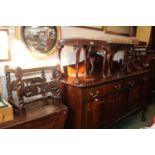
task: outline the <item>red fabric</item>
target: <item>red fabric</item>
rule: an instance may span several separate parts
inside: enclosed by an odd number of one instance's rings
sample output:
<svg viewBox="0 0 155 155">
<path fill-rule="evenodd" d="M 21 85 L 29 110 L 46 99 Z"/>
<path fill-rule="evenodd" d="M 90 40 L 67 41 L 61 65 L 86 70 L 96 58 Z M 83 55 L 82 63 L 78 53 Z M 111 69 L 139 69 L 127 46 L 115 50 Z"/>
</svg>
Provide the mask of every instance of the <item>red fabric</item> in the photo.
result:
<svg viewBox="0 0 155 155">
<path fill-rule="evenodd" d="M 155 123 L 155 116 L 154 116 L 151 123 L 148 127 L 150 127 L 154 125 Z"/>
<path fill-rule="evenodd" d="M 152 123 L 154 124 L 155 122 L 155 117 L 154 115 Z"/>
</svg>

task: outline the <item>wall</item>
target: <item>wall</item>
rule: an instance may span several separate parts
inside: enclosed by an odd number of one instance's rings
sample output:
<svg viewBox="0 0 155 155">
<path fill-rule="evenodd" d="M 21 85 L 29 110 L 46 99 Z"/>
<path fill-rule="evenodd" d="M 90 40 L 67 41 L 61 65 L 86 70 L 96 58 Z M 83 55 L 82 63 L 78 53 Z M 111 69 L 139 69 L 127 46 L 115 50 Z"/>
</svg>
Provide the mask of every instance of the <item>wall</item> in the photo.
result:
<svg viewBox="0 0 155 155">
<path fill-rule="evenodd" d="M 54 65 L 58 62 L 56 52 L 54 55 L 50 56 L 46 59 L 37 59 L 31 55 L 29 50 L 26 47 L 21 41 L 16 39 L 15 34 L 15 27 L 9 27 L 10 35 L 10 47 L 11 57 L 11 61 L 7 62 L 0 62 L 0 79 L 2 84 L 3 92 L 2 90 L 2 95 L 5 99 L 6 97 L 5 81 L 4 70 L 4 66 L 6 65 L 15 66 L 19 66 L 23 68 L 46 66 L 49 66 Z M 111 41 L 113 39 L 123 39 L 130 40 L 130 38 L 117 35 L 106 34 L 104 31 L 94 30 L 76 27 L 61 27 L 62 31 L 62 38 L 82 38 L 95 39 Z M 72 50 L 68 48 L 68 50 L 66 53 L 64 50 L 62 57 L 62 59 L 64 63 L 64 65 L 68 64 L 72 64 L 76 61 L 74 61 L 75 55 Z M 81 62 L 83 59 L 83 54 L 81 54 Z"/>
</svg>

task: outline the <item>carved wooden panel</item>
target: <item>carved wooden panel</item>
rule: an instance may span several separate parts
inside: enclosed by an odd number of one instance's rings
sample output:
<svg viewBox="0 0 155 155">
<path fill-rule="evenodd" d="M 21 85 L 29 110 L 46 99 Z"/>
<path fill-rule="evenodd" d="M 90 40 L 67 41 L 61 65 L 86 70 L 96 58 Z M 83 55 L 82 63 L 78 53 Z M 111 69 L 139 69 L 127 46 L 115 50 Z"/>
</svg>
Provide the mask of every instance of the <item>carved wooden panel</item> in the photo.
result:
<svg viewBox="0 0 155 155">
<path fill-rule="evenodd" d="M 43 100 L 50 97 L 56 99 L 60 99 L 62 94 L 60 87 L 59 89 L 59 84 L 58 80 L 61 79 L 62 75 L 60 71 L 58 69 L 57 70 L 58 66 L 46 67 L 34 68 L 26 69 L 22 69 L 19 67 L 14 68 L 7 66 L 5 66 L 6 81 L 6 85 L 8 93 L 8 99 L 11 104 L 16 108 L 19 110 L 22 110 L 25 106 L 27 103 L 31 103 L 37 100 Z M 47 71 L 51 71 L 51 77 L 49 81 L 47 81 L 46 77 L 46 73 Z M 12 75 L 13 73 L 16 78 L 16 80 L 12 80 L 11 82 L 11 73 Z M 32 74 L 37 74 L 38 77 L 27 77 L 31 75 Z M 15 101 L 16 97 L 13 92 L 16 92 L 18 100 L 18 103 L 17 100 L 15 104 Z M 28 99 L 30 100 L 26 101 L 25 97 L 30 98 Z M 41 76 L 39 78 L 39 72 Z"/>
<path fill-rule="evenodd" d="M 18 91 L 18 95 L 23 97 L 23 96 L 27 97 L 31 97 L 37 95 L 41 95 L 47 93 L 49 93 L 49 91 L 54 98 L 59 98 L 61 96 L 61 92 L 60 87 L 59 89 L 56 83 L 51 81 L 52 82 L 45 82 L 37 84 L 28 85 L 23 87 L 19 87 Z"/>
</svg>

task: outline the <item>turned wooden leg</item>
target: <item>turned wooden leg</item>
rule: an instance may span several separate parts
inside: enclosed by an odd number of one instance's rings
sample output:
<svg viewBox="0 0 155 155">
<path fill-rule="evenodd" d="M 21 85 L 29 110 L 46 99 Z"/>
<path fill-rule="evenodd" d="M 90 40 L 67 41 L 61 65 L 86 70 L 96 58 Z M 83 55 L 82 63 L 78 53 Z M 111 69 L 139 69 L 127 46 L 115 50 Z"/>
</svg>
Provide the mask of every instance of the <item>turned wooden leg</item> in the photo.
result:
<svg viewBox="0 0 155 155">
<path fill-rule="evenodd" d="M 128 59 L 126 69 L 127 69 L 127 73 L 130 73 L 131 71 L 130 66 L 131 68 L 132 63 L 131 65 L 132 60 L 132 56 L 129 56 Z"/>
<path fill-rule="evenodd" d="M 108 63 L 108 67 L 107 76 L 110 77 L 112 75 L 111 72 L 112 65 L 113 61 L 112 63 L 113 59 L 113 55 L 114 56 L 111 52 L 109 55 L 108 53 L 107 59 Z"/>
<path fill-rule="evenodd" d="M 85 46 L 84 48 L 85 60 L 85 74 L 87 77 L 88 73 L 88 60 L 89 62 L 88 54 L 88 50 Z"/>
<path fill-rule="evenodd" d="M 90 69 L 89 74 L 93 73 L 94 69 L 94 65 L 93 61 L 94 63 L 94 58 L 90 58 L 91 70 Z"/>
<path fill-rule="evenodd" d="M 124 58 L 123 65 L 121 69 L 121 72 L 127 72 L 127 68 L 128 56 L 128 50 L 124 50 Z"/>
<path fill-rule="evenodd" d="M 59 64 L 60 69 L 61 67 L 61 51 L 63 47 L 64 46 L 59 46 L 58 49 L 58 54 Z"/>
<path fill-rule="evenodd" d="M 78 84 L 79 83 L 79 79 L 78 75 L 79 71 L 79 59 L 81 48 L 81 46 L 78 46 L 76 49 L 76 77 L 74 83 Z"/>
<path fill-rule="evenodd" d="M 6 80 L 7 87 L 8 86 L 11 87 L 10 86 L 11 81 L 10 74 L 9 72 L 5 72 Z M 8 99 L 11 100 L 13 99 L 12 89 L 8 89 L 8 87 L 7 88 L 8 94 Z"/>
<path fill-rule="evenodd" d="M 106 67 L 107 57 L 107 53 L 105 51 L 104 55 L 103 64 L 103 70 L 102 77 L 105 78 L 106 78 Z"/>
</svg>

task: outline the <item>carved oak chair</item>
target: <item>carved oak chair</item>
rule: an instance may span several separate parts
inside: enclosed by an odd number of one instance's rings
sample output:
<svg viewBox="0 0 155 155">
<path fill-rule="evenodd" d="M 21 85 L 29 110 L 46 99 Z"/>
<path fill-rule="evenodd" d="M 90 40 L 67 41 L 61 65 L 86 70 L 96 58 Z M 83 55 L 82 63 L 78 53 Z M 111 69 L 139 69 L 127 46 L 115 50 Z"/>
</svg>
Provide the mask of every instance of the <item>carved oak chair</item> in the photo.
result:
<svg viewBox="0 0 155 155">
<path fill-rule="evenodd" d="M 15 114 L 18 115 L 28 117 L 42 117 L 46 115 L 52 117 L 52 120 L 50 128 L 61 128 L 64 126 L 68 111 L 68 108 L 63 104 L 62 99 L 62 94 L 61 90 L 59 86 L 59 80 L 61 77 L 61 73 L 58 71 L 56 66 L 54 67 L 45 67 L 26 69 L 22 69 L 19 67 L 14 68 L 7 66 L 5 66 L 6 81 L 6 85 L 8 94 L 8 102 L 9 102 L 13 105 Z M 50 71 L 51 77 L 50 75 L 51 79 L 49 80 L 45 77 L 45 73 Z M 11 81 L 12 76 L 10 74 L 14 74 L 16 78 L 15 80 Z M 37 74 L 41 73 L 41 77 Z M 37 77 L 33 77 L 35 76 L 37 75 Z"/>
</svg>

